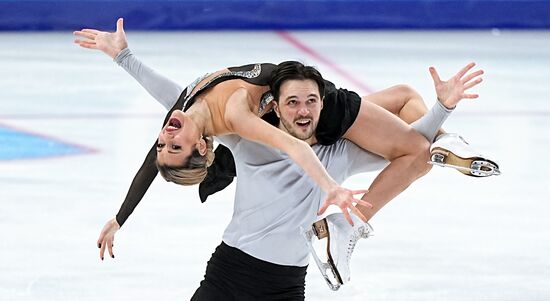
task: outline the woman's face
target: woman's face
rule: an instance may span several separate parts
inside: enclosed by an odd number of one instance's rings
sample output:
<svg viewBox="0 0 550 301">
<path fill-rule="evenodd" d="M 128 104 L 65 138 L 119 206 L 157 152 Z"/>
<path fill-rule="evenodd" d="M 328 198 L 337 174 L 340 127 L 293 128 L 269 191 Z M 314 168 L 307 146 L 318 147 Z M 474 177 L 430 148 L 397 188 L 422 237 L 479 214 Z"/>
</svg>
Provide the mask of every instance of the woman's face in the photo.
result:
<svg viewBox="0 0 550 301">
<path fill-rule="evenodd" d="M 157 145 L 157 160 L 159 164 L 170 166 L 180 166 L 184 164 L 201 139 L 201 133 L 199 133 L 198 128 L 188 115 L 180 110 L 176 110 L 171 115 L 168 121 L 161 131 L 158 138 Z"/>
</svg>

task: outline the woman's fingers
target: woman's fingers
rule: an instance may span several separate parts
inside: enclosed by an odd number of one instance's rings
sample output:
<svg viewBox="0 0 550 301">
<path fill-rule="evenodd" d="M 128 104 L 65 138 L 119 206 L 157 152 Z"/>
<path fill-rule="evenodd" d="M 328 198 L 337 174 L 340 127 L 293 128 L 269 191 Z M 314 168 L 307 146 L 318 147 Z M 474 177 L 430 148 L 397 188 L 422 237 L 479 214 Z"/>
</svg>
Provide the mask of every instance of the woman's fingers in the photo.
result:
<svg viewBox="0 0 550 301">
<path fill-rule="evenodd" d="M 100 259 L 103 260 L 104 260 L 104 254 L 106 246 L 106 242 L 104 240 L 100 245 Z"/>
<path fill-rule="evenodd" d="M 93 29 L 83 29 L 80 31 L 88 33 L 94 34 L 98 35 L 97 34 L 101 33 L 101 31 Z"/>
<path fill-rule="evenodd" d="M 94 34 L 88 32 L 76 31 L 72 33 L 74 34 L 73 35 L 80 37 L 83 37 L 92 40 L 94 40 L 97 35 L 95 34 Z"/>
<path fill-rule="evenodd" d="M 111 242 L 108 242 L 108 251 L 112 259 L 113 257 L 114 259 L 113 246 L 114 246 L 113 241 L 109 241 Z"/>
</svg>

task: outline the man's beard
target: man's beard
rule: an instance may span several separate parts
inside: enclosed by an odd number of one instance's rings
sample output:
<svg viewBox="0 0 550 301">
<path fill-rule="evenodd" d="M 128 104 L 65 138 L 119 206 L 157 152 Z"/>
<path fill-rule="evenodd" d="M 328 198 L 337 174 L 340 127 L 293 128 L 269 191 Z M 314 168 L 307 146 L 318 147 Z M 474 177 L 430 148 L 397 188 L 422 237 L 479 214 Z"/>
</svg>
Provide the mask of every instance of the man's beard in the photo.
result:
<svg viewBox="0 0 550 301">
<path fill-rule="evenodd" d="M 291 122 L 281 117 L 280 116 L 280 121 L 283 126 L 289 134 L 301 140 L 307 140 L 311 138 L 315 133 L 315 130 L 317 125 L 318 124 L 314 123 L 313 118 L 305 117 L 310 119 L 309 129 L 305 132 L 304 132 L 296 125 L 295 120 Z"/>
</svg>

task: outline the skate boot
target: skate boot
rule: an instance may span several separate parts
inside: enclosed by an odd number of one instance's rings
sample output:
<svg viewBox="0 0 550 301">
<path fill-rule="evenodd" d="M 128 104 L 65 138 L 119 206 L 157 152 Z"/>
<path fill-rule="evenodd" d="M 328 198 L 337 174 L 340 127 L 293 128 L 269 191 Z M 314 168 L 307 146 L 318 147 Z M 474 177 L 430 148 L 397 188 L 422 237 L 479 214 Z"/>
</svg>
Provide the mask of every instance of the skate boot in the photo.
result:
<svg viewBox="0 0 550 301">
<path fill-rule="evenodd" d="M 498 164 L 475 152 L 471 147 L 460 135 L 447 133 L 441 135 L 432 145 L 430 149 L 431 155 L 429 163 L 435 165 L 457 169 L 457 170 L 466 175 L 477 177 L 484 177 L 501 174 Z"/>
<path fill-rule="evenodd" d="M 316 222 L 312 225 L 311 229 L 307 229 L 304 233 L 310 251 L 314 259 L 329 287 L 333 290 L 338 290 L 340 286 L 350 280 L 350 261 L 352 253 L 357 242 L 361 238 L 366 238 L 372 235 L 373 231 L 372 227 L 367 223 L 361 220 L 353 214 L 351 214 L 354 224 L 353 228 L 347 221 L 342 213 L 334 213 Z M 319 240 L 326 239 L 326 246 L 327 262 L 322 262 L 314 249 L 312 240 L 315 235 Z M 327 274 L 327 270 L 331 270 L 333 278 Z"/>
</svg>

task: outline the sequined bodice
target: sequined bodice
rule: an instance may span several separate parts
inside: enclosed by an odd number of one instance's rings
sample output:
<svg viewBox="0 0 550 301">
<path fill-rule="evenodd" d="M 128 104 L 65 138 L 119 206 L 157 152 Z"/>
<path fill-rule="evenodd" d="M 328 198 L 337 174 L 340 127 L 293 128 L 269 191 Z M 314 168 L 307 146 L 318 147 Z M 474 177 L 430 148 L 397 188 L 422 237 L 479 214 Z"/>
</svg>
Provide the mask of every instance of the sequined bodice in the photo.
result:
<svg viewBox="0 0 550 301">
<path fill-rule="evenodd" d="M 194 97 L 199 94 L 205 90 L 210 88 L 213 83 L 225 78 L 245 78 L 250 79 L 258 77 L 261 73 L 262 69 L 260 64 L 255 64 L 252 70 L 246 71 L 230 71 L 219 74 L 213 77 L 207 82 L 203 86 L 193 93 L 192 92 L 197 85 L 211 74 L 206 74 L 198 78 L 192 83 L 187 87 L 187 93 L 185 99 L 183 103 L 183 108 L 188 108 L 193 102 Z M 268 105 L 274 99 L 272 94 L 269 92 L 263 94 L 260 100 L 259 104 L 259 108 L 257 114 L 265 113 L 264 111 Z M 191 104 L 187 105 L 190 100 Z"/>
</svg>

